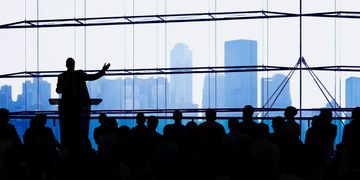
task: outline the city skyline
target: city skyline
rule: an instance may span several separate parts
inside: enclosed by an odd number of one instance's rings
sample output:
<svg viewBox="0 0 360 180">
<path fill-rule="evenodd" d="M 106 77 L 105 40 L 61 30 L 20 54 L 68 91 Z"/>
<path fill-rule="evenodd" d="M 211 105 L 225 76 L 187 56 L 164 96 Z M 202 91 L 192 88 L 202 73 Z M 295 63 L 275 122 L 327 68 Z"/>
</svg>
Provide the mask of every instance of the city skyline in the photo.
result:
<svg viewBox="0 0 360 180">
<path fill-rule="evenodd" d="M 92 110 L 100 110 L 105 109 L 112 110 L 121 109 L 125 110 L 138 109 L 156 109 L 171 108 L 168 103 L 168 98 L 165 93 L 166 87 L 170 87 L 171 81 L 169 82 L 166 77 L 156 77 L 142 78 L 135 76 L 132 78 L 122 78 L 112 79 L 102 78 L 97 81 L 88 83 L 88 87 L 92 98 L 102 98 L 103 102 L 97 106 L 93 106 Z M 33 81 L 29 80 L 25 81 L 22 85 L 22 94 L 19 94 L 16 101 L 11 100 L 12 92 L 12 85 L 4 85 L 0 86 L 0 107 L 7 108 L 11 111 L 38 110 L 57 110 L 55 106 L 51 106 L 48 101 L 51 93 L 51 83 L 41 78 L 34 78 Z M 224 93 L 226 88 L 225 84 L 226 80 L 224 74 L 217 74 L 211 73 L 206 75 L 204 79 L 202 92 L 203 100 L 201 105 L 196 105 L 205 108 L 227 107 L 225 97 L 229 95 Z M 267 94 L 271 95 L 281 82 L 287 76 L 278 73 L 268 78 L 261 78 L 261 88 L 255 91 L 261 91 L 261 105 L 264 106 L 267 98 Z M 351 107 L 360 106 L 360 99 L 355 97 L 360 89 L 360 78 L 356 77 L 351 77 L 346 80 L 346 107 Z M 287 106 L 292 105 L 292 101 L 290 92 L 291 86 L 289 82 L 285 87 L 277 100 L 272 107 L 284 108 Z M 20 135 L 29 127 L 28 121 L 20 120 L 15 120 L 14 123 Z M 54 122 L 48 121 L 48 126 L 52 127 L 58 139 L 59 134 L 58 129 L 58 124 Z M 131 120 L 121 120 L 118 125 L 126 125 L 131 127 L 135 125 L 135 122 Z M 98 121 L 92 121 L 91 126 L 90 133 L 92 133 L 92 129 L 98 126 Z M 283 115 L 283 112 L 271 112 L 267 115 L 272 116 Z M 304 131 L 309 127 L 308 122 L 300 123 Z M 318 112 L 306 113 L 302 115 L 308 116 L 318 115 Z M 159 128 L 164 127 L 168 121 L 160 121 Z M 230 115 L 240 116 L 241 114 L 224 113 Z M 340 134 L 336 138 L 336 142 L 341 140 Z M 226 122 L 221 122 L 226 129 L 227 127 Z M 332 106 L 328 103 L 324 107 L 329 108 Z M 94 145 L 91 134 L 89 134 L 92 144 Z M 42 94 L 40 97 L 36 97 L 38 92 Z M 335 124 L 340 125 L 341 122 L 336 121 Z M 262 91 L 268 91 L 266 94 Z M 304 139 L 304 133 L 301 138 Z"/>
<path fill-rule="evenodd" d="M 117 87 L 115 91 L 111 92 L 109 97 L 119 96 L 127 99 L 126 103 L 122 105 L 104 105 L 98 106 L 108 109 L 115 107 L 124 109 L 140 107 L 138 102 L 133 102 L 132 98 L 136 93 L 132 93 L 133 87 L 127 87 L 128 90 L 123 90 L 119 84 L 137 84 L 137 80 L 142 83 L 142 79 L 157 79 L 157 94 L 167 94 L 162 100 L 157 99 L 150 102 L 156 102 L 156 108 L 193 108 L 200 107 L 204 108 L 209 107 L 235 107 L 241 107 L 246 104 L 250 104 L 257 108 L 257 103 L 263 104 L 262 98 L 266 98 L 266 94 L 260 89 L 258 89 L 257 80 L 262 88 L 263 78 L 258 78 L 257 72 L 243 72 L 241 73 L 227 73 L 205 74 L 202 82 L 201 99 L 200 103 L 194 101 L 193 95 L 194 89 L 193 74 L 172 74 L 168 76 L 161 76 L 148 78 L 144 76 L 140 78 L 134 76 L 135 80 L 130 77 L 114 79 L 108 79 L 113 80 Z M 33 81 L 27 79 L 22 85 L 22 93 L 14 96 L 18 96 L 15 101 L 10 97 L 14 97 L 12 86 L 3 85 L 0 92 L 1 106 L 6 106 L 12 109 L 16 109 L 20 112 L 21 108 L 30 110 L 35 109 L 42 110 L 46 110 L 46 101 L 38 103 L 37 101 L 50 97 L 53 93 L 53 81 L 45 81 L 41 78 L 34 78 Z M 257 46 L 255 40 L 237 39 L 224 42 L 224 48 L 225 52 L 224 59 L 225 66 L 250 65 L 258 65 L 257 60 Z M 193 67 L 192 62 L 192 51 L 184 42 L 178 42 L 170 51 L 170 67 Z M 241 93 L 235 93 L 234 96 L 223 96 L 220 94 L 227 94 L 239 91 L 241 84 L 251 84 L 252 88 L 249 89 L 241 95 Z M 89 89 L 95 89 L 110 85 L 105 83 L 105 85 L 93 86 Z M 350 107 L 351 98 L 346 97 L 346 107 Z M 46 85 L 51 87 L 37 89 L 37 86 L 41 87 Z M 34 97 L 38 93 L 46 98 Z M 115 83 L 121 79 L 123 79 L 124 83 Z M 148 105 L 141 107 L 154 108 Z M 351 77 L 345 80 L 353 79 L 358 77 Z M 24 92 L 25 88 L 29 88 L 28 92 Z M 234 83 L 236 80 L 244 83 Z M 247 100 L 241 99 L 241 97 L 249 98 Z M 245 94 L 252 94 L 251 98 Z M 233 99 L 235 97 L 241 100 L 239 101 Z M 209 101 L 209 96 L 214 97 Z M 109 93 L 104 93 L 105 97 Z M 19 107 L 26 102 L 23 107 Z M 36 84 L 39 79 L 39 85 Z M 162 85 L 166 81 L 166 85 Z M 16 101 L 19 106 L 14 103 Z M 115 101 L 113 104 L 119 103 Z M 176 104 L 173 102 L 181 102 Z M 45 83 L 43 86 L 41 83 Z M 234 48 L 234 50 L 229 49 Z"/>
</svg>

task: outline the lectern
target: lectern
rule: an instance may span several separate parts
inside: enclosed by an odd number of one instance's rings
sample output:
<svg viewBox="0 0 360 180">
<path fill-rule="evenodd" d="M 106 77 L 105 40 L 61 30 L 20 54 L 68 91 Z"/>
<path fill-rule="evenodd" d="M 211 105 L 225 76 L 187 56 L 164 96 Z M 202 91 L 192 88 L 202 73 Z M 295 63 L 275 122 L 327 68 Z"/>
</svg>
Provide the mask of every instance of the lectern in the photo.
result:
<svg viewBox="0 0 360 180">
<path fill-rule="evenodd" d="M 69 130 L 69 126 L 68 122 L 66 126 L 64 121 L 63 123 L 60 119 L 60 134 L 61 142 L 64 143 L 65 139 L 64 141 L 65 137 L 68 137 L 69 137 L 69 133 L 71 137 L 71 134 L 74 132 L 68 131 L 72 129 L 70 128 Z M 89 133 L 89 123 L 90 114 L 87 114 L 86 112 L 85 118 L 81 120 L 80 124 L 81 129 L 83 129 L 84 133 L 84 134 L 88 135 Z M 90 105 L 97 105 L 101 103 L 102 101 L 102 99 L 98 98 L 93 98 L 95 99 L 90 99 Z M 49 102 L 51 105 L 59 105 L 60 101 L 60 99 L 56 98 L 51 98 L 50 97 Z M 70 139 L 66 138 L 67 139 L 66 142 L 69 142 L 69 140 Z M 90 111 L 90 106 L 86 106 L 89 107 L 89 111 Z M 67 130 L 64 129 L 66 128 Z M 91 112 L 87 112 L 89 113 Z M 65 135 L 66 134 L 68 135 Z"/>
<path fill-rule="evenodd" d="M 50 105 L 58 105 L 60 101 L 60 99 L 56 98 L 50 98 L 49 101 Z M 102 101 L 102 99 L 98 98 L 93 98 L 95 99 L 90 99 L 91 101 L 91 105 L 97 105 L 101 103 Z"/>
</svg>

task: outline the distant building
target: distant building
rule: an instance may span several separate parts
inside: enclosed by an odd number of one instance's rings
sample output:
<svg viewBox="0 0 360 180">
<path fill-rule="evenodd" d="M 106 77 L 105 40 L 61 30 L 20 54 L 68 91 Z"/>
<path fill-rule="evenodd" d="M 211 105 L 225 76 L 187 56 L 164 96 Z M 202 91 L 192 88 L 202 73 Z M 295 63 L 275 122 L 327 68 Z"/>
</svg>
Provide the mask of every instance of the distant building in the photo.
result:
<svg viewBox="0 0 360 180">
<path fill-rule="evenodd" d="M 0 87 L 0 108 L 5 108 L 10 110 L 11 111 L 12 111 L 14 103 L 12 100 L 12 87 L 8 85 L 4 85 Z"/>
<path fill-rule="evenodd" d="M 169 104 L 169 108 L 191 108 L 195 107 L 193 103 L 193 95 L 192 91 L 193 83 L 193 74 L 171 74 L 170 76 L 169 93 L 170 91 Z M 186 44 L 182 43 L 178 43 L 171 49 L 170 56 L 170 67 L 172 68 L 189 67 L 193 67 L 192 62 L 192 53 Z"/>
<path fill-rule="evenodd" d="M 353 108 L 359 106 L 360 106 L 360 78 L 358 77 L 351 77 L 346 79 L 346 92 L 345 96 L 346 100 L 345 105 L 346 103 L 346 108 Z"/>
<path fill-rule="evenodd" d="M 261 81 L 261 91 L 262 89 L 261 98 L 261 107 L 268 108 L 272 107 L 273 108 L 286 108 L 286 107 L 291 105 L 292 104 L 290 92 L 290 82 L 288 82 L 282 90 L 279 96 L 277 97 L 281 89 L 281 87 L 279 90 L 278 88 L 282 82 L 283 82 L 286 77 L 286 75 L 282 74 L 275 74 L 274 76 L 267 78 L 262 78 Z M 269 112 L 268 114 L 270 117 L 275 116 L 283 116 L 284 112 Z M 274 93 L 277 89 L 278 89 L 278 90 L 275 95 L 273 95 Z"/>
<path fill-rule="evenodd" d="M 257 107 L 258 86 L 257 83 L 257 72 L 238 72 L 236 73 L 225 73 L 224 80 L 225 102 L 224 106 L 230 108 L 242 108 L 243 106 L 248 104 L 254 106 L 252 107 Z M 257 42 L 253 40 L 247 40 L 241 39 L 239 40 L 225 41 L 225 66 L 257 66 Z"/>
<path fill-rule="evenodd" d="M 204 79 L 203 87 L 202 100 L 202 108 L 206 108 L 225 107 L 225 102 L 224 81 L 224 75 L 222 74 L 217 74 L 216 76 L 213 74 L 207 74 Z"/>
</svg>

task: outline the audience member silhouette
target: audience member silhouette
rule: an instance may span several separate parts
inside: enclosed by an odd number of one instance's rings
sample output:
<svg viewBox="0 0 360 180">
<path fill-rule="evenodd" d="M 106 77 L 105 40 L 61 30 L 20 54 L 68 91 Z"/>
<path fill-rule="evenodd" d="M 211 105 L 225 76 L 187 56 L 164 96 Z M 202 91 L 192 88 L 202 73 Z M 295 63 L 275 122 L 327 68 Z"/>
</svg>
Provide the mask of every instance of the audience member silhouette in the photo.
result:
<svg viewBox="0 0 360 180">
<path fill-rule="evenodd" d="M 292 137 L 292 138 L 289 137 L 287 131 L 286 133 L 285 125 L 286 123 L 284 118 L 280 116 L 278 116 L 273 119 L 272 123 L 272 127 L 274 132 L 270 134 L 270 141 L 278 146 L 280 150 L 281 154 L 281 159 L 279 163 L 281 170 L 285 170 L 286 173 L 293 173 L 294 171 L 292 170 L 293 168 L 286 167 L 295 159 L 294 156 L 298 150 L 296 148 L 300 145 L 296 142 L 301 141 Z M 294 162 L 297 163 L 299 162 Z"/>
<path fill-rule="evenodd" d="M 204 179 L 215 179 L 219 172 L 223 167 L 221 166 L 223 159 L 222 157 L 223 153 L 223 137 L 225 136 L 225 132 L 224 128 L 220 123 L 216 122 L 216 111 L 213 109 L 207 109 L 205 113 L 206 121 L 199 125 L 199 132 L 200 138 L 202 142 L 202 151 L 204 152 L 203 165 L 204 169 L 203 170 Z"/>
<path fill-rule="evenodd" d="M 149 147 L 150 149 L 149 135 L 149 131 L 147 127 L 145 126 L 146 118 L 144 114 L 145 113 L 139 112 L 136 116 L 136 126 L 131 129 L 132 152 L 132 154 L 130 164 L 131 170 L 131 174 L 135 179 L 140 178 L 140 179 L 145 177 L 145 168 L 146 164 L 149 160 L 150 154 Z"/>
<path fill-rule="evenodd" d="M 201 170 L 201 162 L 203 157 L 203 153 L 201 147 L 201 141 L 199 135 L 198 129 L 199 127 L 197 123 L 193 121 L 189 121 L 185 126 L 186 130 L 186 135 L 182 150 L 182 156 L 183 160 L 181 160 L 187 164 L 184 164 L 185 167 L 184 174 L 187 177 L 182 179 L 191 179 L 198 180 L 201 174 L 200 168 Z"/>
<path fill-rule="evenodd" d="M 77 139 L 79 138 L 73 138 L 73 136 L 77 136 L 88 137 L 90 112 L 91 104 L 89 95 L 86 84 L 86 81 L 90 81 L 98 79 L 104 75 L 105 71 L 109 69 L 110 65 L 105 63 L 103 67 L 100 71 L 95 74 L 88 74 L 81 70 L 75 70 L 75 60 L 72 58 L 67 58 L 66 63 L 67 71 L 61 73 L 58 77 L 56 91 L 59 94 L 61 94 L 61 99 L 59 105 L 60 127 L 61 143 L 65 145 L 69 144 L 71 140 Z"/>
<path fill-rule="evenodd" d="M 341 149 L 345 148 L 349 148 L 353 146 L 358 146 L 360 142 L 360 107 L 357 107 L 353 109 L 352 114 L 352 119 L 349 124 L 345 125 L 344 128 L 341 144 Z"/>
<path fill-rule="evenodd" d="M 52 179 L 52 173 L 54 169 L 54 164 L 58 156 L 58 152 L 57 147 L 59 147 L 59 144 L 56 139 L 51 128 L 45 126 L 47 121 L 47 116 L 44 114 L 37 114 L 30 122 L 30 126 L 25 132 L 23 138 L 25 146 L 28 152 L 28 160 L 27 162 L 29 166 L 30 174 L 31 179 Z"/>
<path fill-rule="evenodd" d="M 98 151 L 98 153 L 102 155 L 104 157 L 102 158 L 110 159 L 116 156 L 115 155 L 115 154 L 118 149 L 117 145 L 119 144 L 118 125 L 116 119 L 113 117 L 107 117 L 103 123 L 100 127 L 102 127 L 102 129 L 97 129 L 101 131 L 97 133 Z M 94 133 L 95 135 L 95 130 L 94 129 Z"/>
<path fill-rule="evenodd" d="M 257 133 L 258 131 L 257 129 L 258 123 L 255 123 L 253 120 L 254 108 L 250 105 L 245 105 L 243 109 L 243 121 L 239 123 L 239 128 L 240 132 L 247 134 L 252 139 L 250 140 L 255 141 L 257 137 Z"/>
<path fill-rule="evenodd" d="M 118 179 L 119 177 L 118 169 L 120 162 L 122 158 L 122 154 L 119 154 L 121 149 L 126 147 L 121 147 L 121 140 L 119 133 L 118 125 L 116 119 L 113 117 L 108 117 L 104 114 L 100 114 L 99 117 L 100 126 L 94 129 L 94 139 L 96 139 L 98 152 L 97 150 L 97 162 L 99 173 L 102 179 Z"/>
<path fill-rule="evenodd" d="M 100 126 L 96 127 L 93 134 L 94 140 L 96 144 L 100 145 L 100 138 L 103 138 L 106 142 L 107 140 L 105 139 L 111 139 L 112 136 L 117 136 L 118 129 L 117 126 L 118 125 L 116 119 L 113 117 L 107 117 L 107 115 L 103 113 L 102 113 L 100 114 L 99 115 L 99 120 Z M 113 137 L 115 141 L 116 138 L 117 137 Z"/>
<path fill-rule="evenodd" d="M 159 133 L 156 131 L 159 121 L 157 117 L 155 116 L 149 116 L 147 121 L 147 125 L 149 132 L 150 153 L 149 154 L 150 156 L 153 155 L 154 151 L 155 148 L 162 142 L 163 138 L 163 136 Z"/>
<path fill-rule="evenodd" d="M 139 112 L 136 117 L 136 126 L 131 129 L 131 133 L 133 137 L 137 140 L 139 140 L 143 141 L 143 137 L 144 138 L 148 137 L 149 132 L 147 127 L 145 126 L 146 118 L 144 114 L 145 113 Z"/>
<path fill-rule="evenodd" d="M 324 141 L 324 148 L 326 149 L 327 159 L 328 161 L 331 158 L 334 152 L 334 144 L 337 133 L 337 129 L 336 125 L 332 124 L 332 111 L 329 109 L 321 109 L 320 114 L 319 116 L 321 125 L 323 129 L 324 138 L 323 143 Z"/>
<path fill-rule="evenodd" d="M 340 171 L 341 176 L 342 174 L 343 179 L 351 177 L 351 175 L 353 179 L 355 175 L 356 179 L 360 178 L 360 173 L 354 174 L 355 173 L 356 173 L 355 169 L 360 169 L 360 114 L 360 107 L 355 107 L 353 110 L 351 115 L 352 119 L 349 124 L 345 125 L 344 128 L 343 135 L 341 143 L 338 147 L 338 153 L 337 157 L 341 158 L 339 162 L 343 165 L 342 167 L 342 171 Z"/>
<path fill-rule="evenodd" d="M 228 123 L 229 133 L 227 133 L 224 139 L 224 145 L 231 151 L 239 152 L 239 142 L 243 137 L 247 136 L 246 134 L 242 133 L 239 129 L 239 120 L 236 118 L 229 118 Z"/>
<path fill-rule="evenodd" d="M 107 115 L 104 113 L 100 113 L 98 119 L 98 123 L 99 121 L 100 126 L 99 126 L 95 128 L 94 127 L 93 137 L 96 144 L 98 144 L 98 139 L 100 135 L 105 133 L 107 128 L 109 127 L 107 119 L 108 119 Z"/>
<path fill-rule="evenodd" d="M 181 159 L 179 155 L 179 149 L 178 145 L 176 141 L 176 137 L 175 133 L 174 126 L 170 124 L 166 124 L 168 125 L 165 125 L 163 131 L 164 137 L 164 141 L 155 149 L 154 154 L 153 175 L 154 179 L 160 180 L 164 180 L 171 179 L 178 180 L 183 179 L 182 177 L 183 171 L 180 171 L 181 165 Z"/>
<path fill-rule="evenodd" d="M 198 137 L 199 133 L 198 135 L 198 126 L 194 121 L 190 121 L 186 124 L 185 129 L 186 127 L 186 133 L 187 137 Z"/>
<path fill-rule="evenodd" d="M 239 130 L 239 120 L 234 117 L 228 119 L 228 125 L 229 131 L 224 138 L 224 161 L 223 165 L 224 169 L 224 174 L 226 174 L 232 179 L 246 179 L 252 176 L 248 175 L 252 173 L 248 170 L 252 168 L 250 164 L 250 157 L 249 152 L 252 145 L 252 142 L 249 135 L 244 133 Z"/>
<path fill-rule="evenodd" d="M 206 145 L 218 145 L 222 143 L 222 138 L 223 138 L 225 134 L 225 130 L 223 126 L 219 123 L 215 121 L 216 119 L 216 111 L 212 109 L 207 109 L 206 112 L 206 121 L 200 124 L 199 127 L 199 132 L 200 136 Z"/>
<path fill-rule="evenodd" d="M 119 135 L 120 141 L 119 146 L 121 147 L 119 150 L 119 154 L 121 155 L 119 161 L 122 162 L 127 163 L 129 159 L 129 157 L 131 150 L 131 130 L 128 126 L 124 125 L 123 125 L 118 128 Z"/>
<path fill-rule="evenodd" d="M 0 108 L 0 138 L 3 142 L 9 140 L 11 144 L 15 144 L 17 145 L 21 144 L 21 141 L 15 128 L 14 125 L 10 124 L 9 121 L 10 119 L 9 112 L 8 110 L 4 108 Z"/>
<path fill-rule="evenodd" d="M 280 116 L 278 116 L 274 118 L 272 122 L 273 133 L 270 134 L 270 139 L 273 143 L 277 144 L 280 148 L 286 145 L 286 131 L 285 127 L 286 123 L 284 118 Z"/>
<path fill-rule="evenodd" d="M 186 134 L 186 130 L 184 125 L 182 124 L 182 120 L 183 116 L 181 111 L 177 110 L 176 109 L 173 113 L 174 124 L 171 125 L 175 127 L 173 128 L 172 128 L 175 132 L 176 140 L 177 142 L 182 144 L 184 140 Z"/>
<path fill-rule="evenodd" d="M 253 168 L 256 168 L 256 173 L 254 173 L 252 178 L 254 179 L 258 179 L 269 180 L 277 178 L 280 174 L 280 158 L 281 160 L 280 150 L 278 146 L 269 141 L 269 126 L 263 123 L 259 123 L 257 129 L 258 138 L 257 139 L 252 146 L 250 150 L 251 156 L 254 162 Z"/>
<path fill-rule="evenodd" d="M 322 154 L 323 149 L 321 145 L 321 142 L 324 140 L 322 139 L 323 133 L 321 127 L 320 117 L 319 116 L 315 116 L 312 118 L 311 127 L 307 130 L 305 138 L 305 144 L 307 152 L 307 157 L 314 163 L 322 162 L 323 161 Z"/>
<path fill-rule="evenodd" d="M 295 117 L 297 114 L 297 110 L 296 108 L 292 106 L 288 106 L 285 110 L 284 115 L 286 120 L 287 120 L 285 124 L 285 128 L 288 136 L 295 139 L 300 139 L 301 132 L 301 128 L 299 124 L 295 121 Z"/>
<path fill-rule="evenodd" d="M 332 157 L 334 142 L 336 135 L 337 131 L 336 126 L 331 124 L 332 114 L 331 110 L 327 109 L 321 109 L 319 116 L 314 116 L 312 120 L 312 127 L 309 128 L 306 133 L 305 143 L 307 162 L 308 166 L 308 173 L 309 171 L 308 178 L 311 179 L 319 179 L 323 176 L 325 169 L 330 163 Z"/>
<path fill-rule="evenodd" d="M 9 154 L 17 154 L 9 151 L 15 150 L 14 151 L 22 144 L 17 132 L 15 128 L 12 124 L 9 123 L 9 112 L 8 110 L 4 108 L 0 108 L 0 179 L 5 177 L 5 170 L 7 169 L 8 170 L 13 168 L 9 167 L 10 165 L 11 167 L 12 162 L 6 162 L 14 159 L 12 158 L 10 160 Z"/>
</svg>

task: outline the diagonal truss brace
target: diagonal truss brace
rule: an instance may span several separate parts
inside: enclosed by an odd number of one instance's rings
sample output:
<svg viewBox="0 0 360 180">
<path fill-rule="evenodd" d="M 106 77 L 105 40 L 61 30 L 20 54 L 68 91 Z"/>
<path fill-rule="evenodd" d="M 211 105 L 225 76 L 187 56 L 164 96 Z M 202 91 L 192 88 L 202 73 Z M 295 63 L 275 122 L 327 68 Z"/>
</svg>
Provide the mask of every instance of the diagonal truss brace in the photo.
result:
<svg viewBox="0 0 360 180">
<path fill-rule="evenodd" d="M 314 70 L 315 69 L 319 70 L 319 67 L 313 68 L 310 67 L 307 63 L 303 57 L 300 57 L 293 69 L 288 74 L 276 89 L 267 101 L 263 106 L 262 108 L 267 109 L 265 108 L 271 109 L 282 92 L 284 88 L 291 78 L 293 74 L 297 68 L 300 64 L 304 64 L 306 68 L 300 68 L 300 70 L 307 70 L 310 74 L 316 84 L 323 95 L 326 99 L 329 104 L 330 104 L 331 108 L 340 110 L 342 109 L 340 105 L 338 104 L 336 100 L 327 89 L 315 73 Z M 327 66 L 323 68 L 327 70 L 333 68 L 337 66 Z M 266 111 L 264 117 L 268 115 L 269 111 Z M 340 111 L 346 116 L 344 117 L 348 117 L 344 111 Z M 341 117 L 336 111 L 335 113 L 337 117 Z M 260 113 L 260 112 L 256 115 L 257 117 Z M 351 66 L 347 66 L 345 67 L 349 67 Z M 334 102 L 334 106 L 332 102 Z"/>
</svg>

